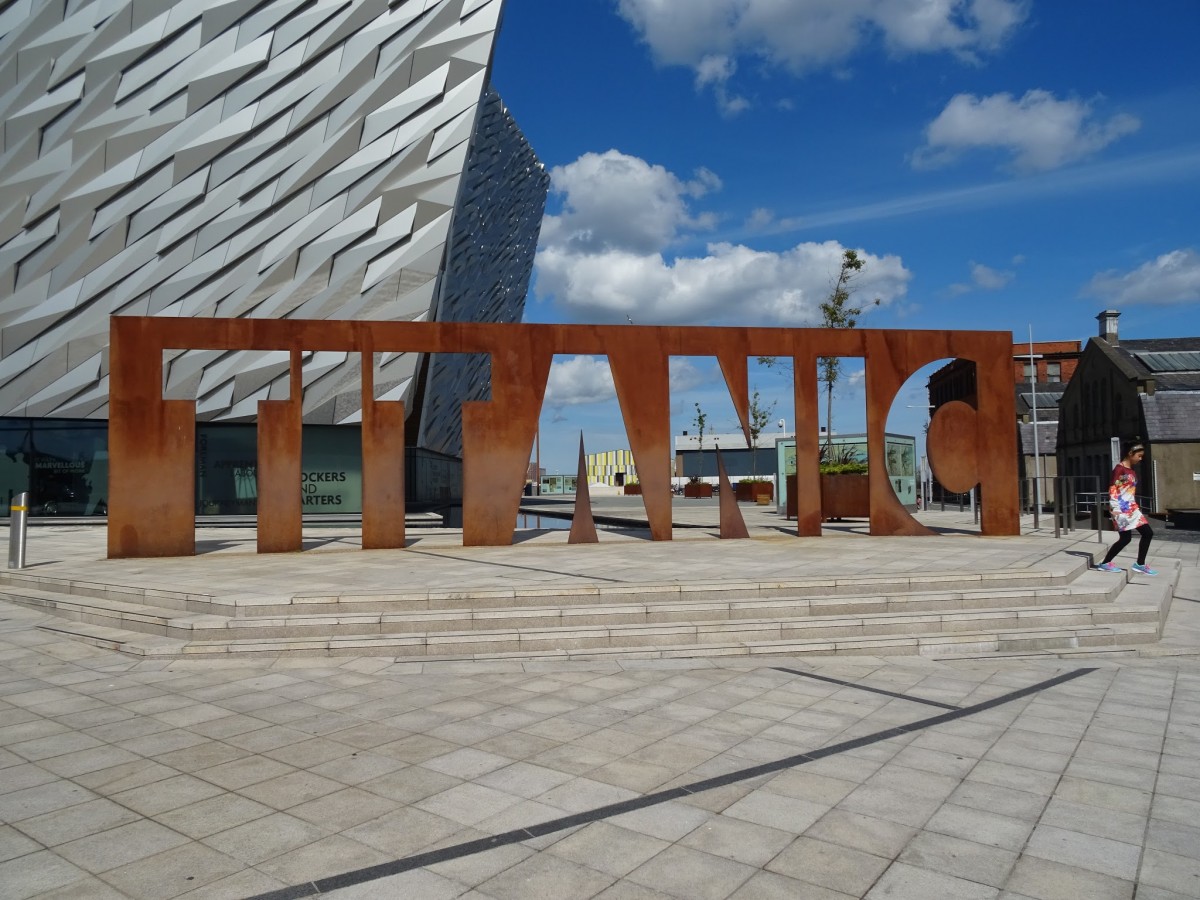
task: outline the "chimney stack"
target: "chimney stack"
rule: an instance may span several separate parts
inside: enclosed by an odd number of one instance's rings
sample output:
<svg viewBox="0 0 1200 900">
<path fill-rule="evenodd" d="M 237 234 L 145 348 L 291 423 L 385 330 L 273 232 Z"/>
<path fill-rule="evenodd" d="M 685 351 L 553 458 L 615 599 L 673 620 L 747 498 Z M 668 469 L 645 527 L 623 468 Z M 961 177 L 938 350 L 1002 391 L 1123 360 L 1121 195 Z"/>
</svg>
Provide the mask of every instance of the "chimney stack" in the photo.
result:
<svg viewBox="0 0 1200 900">
<path fill-rule="evenodd" d="M 1118 346 L 1118 319 L 1120 315 L 1119 311 L 1110 309 L 1099 313 L 1096 318 L 1099 322 L 1099 337 L 1113 346 Z"/>
</svg>

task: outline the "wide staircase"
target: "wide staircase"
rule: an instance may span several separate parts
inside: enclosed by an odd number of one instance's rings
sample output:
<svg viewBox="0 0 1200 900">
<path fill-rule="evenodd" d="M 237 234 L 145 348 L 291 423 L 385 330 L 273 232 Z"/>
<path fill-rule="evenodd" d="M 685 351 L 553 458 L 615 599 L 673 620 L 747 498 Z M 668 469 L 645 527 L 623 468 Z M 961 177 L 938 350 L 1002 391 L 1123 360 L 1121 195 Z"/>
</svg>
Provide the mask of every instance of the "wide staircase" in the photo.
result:
<svg viewBox="0 0 1200 900">
<path fill-rule="evenodd" d="M 605 585 L 592 587 L 306 595 L 231 601 L 218 596 L 82 582 L 17 572 L 0 573 L 0 597 L 53 615 L 41 628 L 143 658 L 206 658 L 251 660 L 292 655 L 309 657 L 382 656 L 400 661 L 581 659 L 914 654 L 933 658 L 1039 654 L 1135 654 L 1158 640 L 1180 572 L 1177 560 L 1164 560 L 1157 580 L 1092 571 L 1082 553 L 1051 554 L 1039 568 L 987 572 L 804 579 L 770 583 Z"/>
</svg>

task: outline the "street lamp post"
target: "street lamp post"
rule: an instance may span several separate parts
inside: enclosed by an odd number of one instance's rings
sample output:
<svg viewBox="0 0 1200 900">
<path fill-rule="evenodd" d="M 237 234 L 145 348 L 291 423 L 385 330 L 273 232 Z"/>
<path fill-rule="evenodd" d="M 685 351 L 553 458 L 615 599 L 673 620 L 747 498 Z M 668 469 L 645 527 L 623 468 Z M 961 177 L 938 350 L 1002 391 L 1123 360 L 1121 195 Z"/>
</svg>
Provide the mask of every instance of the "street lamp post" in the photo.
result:
<svg viewBox="0 0 1200 900">
<path fill-rule="evenodd" d="M 1040 449 L 1038 443 L 1038 419 L 1037 415 L 1036 360 L 1041 358 L 1041 354 L 1034 354 L 1033 347 L 1032 325 L 1029 324 L 1029 353 L 1018 358 L 1029 358 L 1029 372 L 1031 393 L 1030 404 L 1031 408 L 1032 438 L 1034 457 L 1033 491 L 1034 497 L 1033 526 L 1036 530 L 1039 526 L 1039 516 L 1042 503 L 1041 468 Z"/>
<path fill-rule="evenodd" d="M 922 462 L 921 467 L 922 505 L 927 511 L 932 499 L 931 481 L 926 462 L 928 452 L 926 449 L 926 454 L 921 456 Z M 929 411 L 937 408 L 932 403 L 922 405 L 905 405 L 909 408 L 926 409 L 925 432 L 926 447 L 930 418 Z"/>
</svg>

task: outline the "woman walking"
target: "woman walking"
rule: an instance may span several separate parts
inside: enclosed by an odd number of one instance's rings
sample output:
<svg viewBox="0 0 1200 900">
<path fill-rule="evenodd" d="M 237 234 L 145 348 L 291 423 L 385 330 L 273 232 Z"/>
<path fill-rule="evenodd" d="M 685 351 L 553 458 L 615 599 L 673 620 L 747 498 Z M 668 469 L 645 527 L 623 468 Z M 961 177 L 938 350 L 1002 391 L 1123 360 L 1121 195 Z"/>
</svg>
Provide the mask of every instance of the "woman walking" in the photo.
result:
<svg viewBox="0 0 1200 900">
<path fill-rule="evenodd" d="M 1147 566 L 1146 557 L 1154 533 L 1136 501 L 1137 477 L 1133 467 L 1141 462 L 1145 454 L 1145 446 L 1138 441 L 1128 445 L 1120 462 L 1113 470 L 1109 491 L 1111 512 L 1115 526 L 1119 533 L 1118 539 L 1109 549 L 1103 561 L 1095 568 L 1107 572 L 1122 572 L 1121 568 L 1111 562 L 1129 543 L 1135 530 L 1140 534 L 1137 562 L 1131 567 L 1134 572 L 1150 576 L 1158 575 L 1156 571 Z"/>
</svg>

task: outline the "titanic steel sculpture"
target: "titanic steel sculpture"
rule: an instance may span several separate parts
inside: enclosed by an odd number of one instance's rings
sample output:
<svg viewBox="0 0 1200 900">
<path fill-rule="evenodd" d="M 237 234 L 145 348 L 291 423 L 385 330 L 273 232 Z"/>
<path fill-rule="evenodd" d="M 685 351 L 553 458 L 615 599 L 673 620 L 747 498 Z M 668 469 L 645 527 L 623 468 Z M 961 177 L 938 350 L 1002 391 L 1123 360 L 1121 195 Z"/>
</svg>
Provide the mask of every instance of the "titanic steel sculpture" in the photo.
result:
<svg viewBox="0 0 1200 900">
<path fill-rule="evenodd" d="M 552 359 L 557 354 L 607 355 L 638 472 L 652 539 L 671 539 L 670 438 L 668 361 L 671 356 L 716 356 L 744 430 L 748 429 L 748 359 L 762 355 L 793 357 L 797 439 L 798 536 L 821 534 L 816 360 L 820 356 L 862 357 L 865 362 L 871 535 L 916 535 L 932 533 L 909 514 L 892 491 L 884 463 L 886 416 L 904 381 L 925 364 L 948 357 L 974 361 L 977 373 L 976 404 L 950 403 L 935 411 L 927 438 L 931 465 L 941 484 L 953 491 L 981 487 L 981 530 L 986 536 L 1019 534 L 1010 334 L 1004 332 L 853 329 L 617 326 L 323 320 L 171 319 L 115 315 L 110 328 L 110 491 L 108 553 L 111 558 L 192 555 L 195 551 L 193 479 L 196 402 L 163 397 L 163 353 L 184 350 L 276 352 L 288 354 L 289 397 L 258 402 L 258 551 L 296 551 L 302 546 L 300 473 L 303 353 L 339 352 L 358 358 L 362 372 L 363 548 L 404 547 L 404 403 L 375 398 L 376 356 L 401 352 L 485 354 L 491 361 L 491 400 L 463 403 L 464 545 L 510 545 Z M 723 511 L 721 537 L 744 537 L 745 531 Z"/>
</svg>

